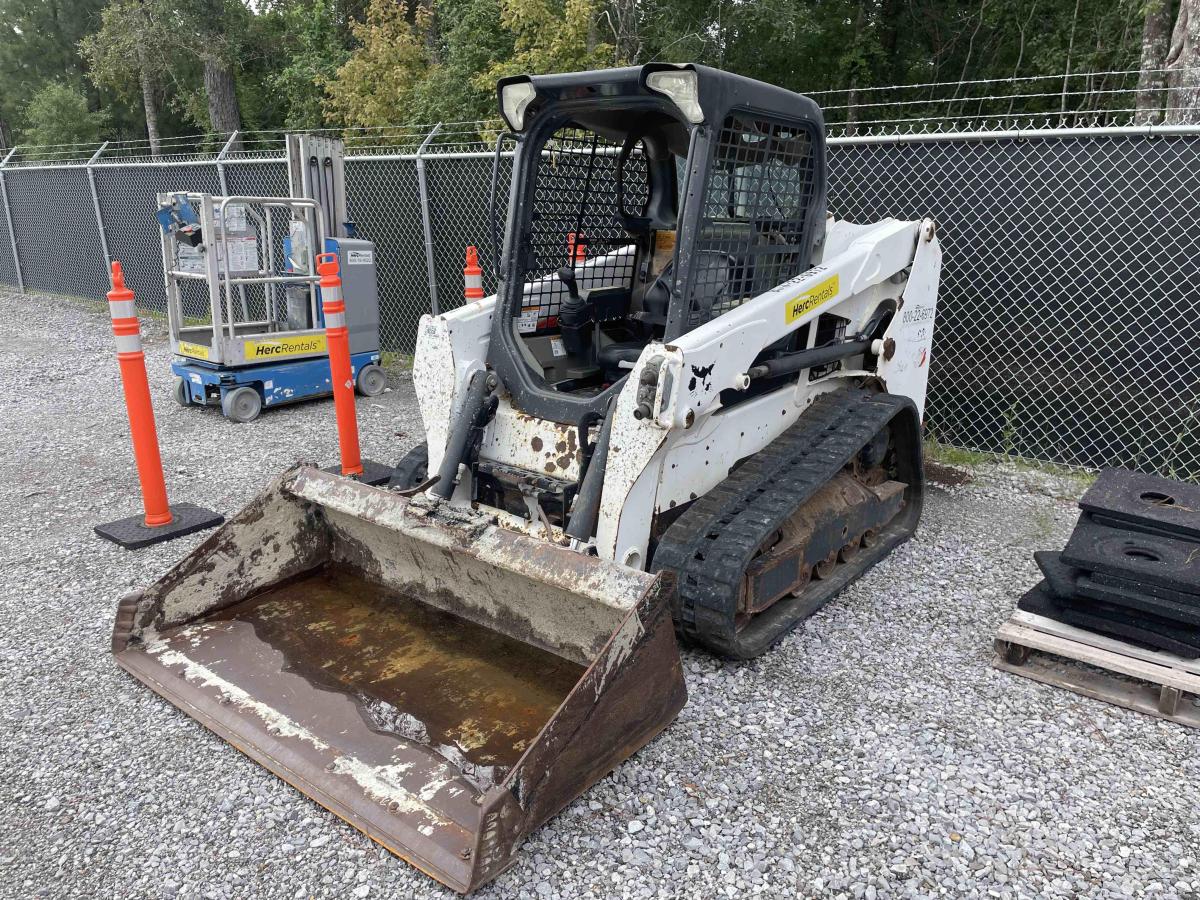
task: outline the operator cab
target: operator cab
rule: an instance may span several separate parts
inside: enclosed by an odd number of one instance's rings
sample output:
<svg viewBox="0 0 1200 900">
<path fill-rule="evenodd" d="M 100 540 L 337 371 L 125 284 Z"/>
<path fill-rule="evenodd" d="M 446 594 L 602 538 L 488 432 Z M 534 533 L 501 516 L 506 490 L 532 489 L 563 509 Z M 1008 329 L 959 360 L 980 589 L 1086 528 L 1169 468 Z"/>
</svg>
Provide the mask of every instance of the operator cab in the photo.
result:
<svg viewBox="0 0 1200 900">
<path fill-rule="evenodd" d="M 528 234 L 521 251 L 527 265 L 522 302 L 514 329 L 528 358 L 547 386 L 561 393 L 595 394 L 622 378 L 650 339 L 661 338 L 666 324 L 678 210 L 678 185 L 686 157 L 689 135 L 685 124 L 657 110 L 625 117 L 603 109 L 579 113 L 556 129 L 543 144 L 535 176 L 535 199 Z"/>
<path fill-rule="evenodd" d="M 824 220 L 823 147 L 820 112 L 807 97 L 701 66 L 647 66 L 606 71 L 505 79 L 498 85 L 500 105 L 518 141 L 497 308 L 488 362 L 524 412 L 571 424 L 601 414 L 648 343 L 673 339 L 809 267 L 817 228 Z"/>
</svg>

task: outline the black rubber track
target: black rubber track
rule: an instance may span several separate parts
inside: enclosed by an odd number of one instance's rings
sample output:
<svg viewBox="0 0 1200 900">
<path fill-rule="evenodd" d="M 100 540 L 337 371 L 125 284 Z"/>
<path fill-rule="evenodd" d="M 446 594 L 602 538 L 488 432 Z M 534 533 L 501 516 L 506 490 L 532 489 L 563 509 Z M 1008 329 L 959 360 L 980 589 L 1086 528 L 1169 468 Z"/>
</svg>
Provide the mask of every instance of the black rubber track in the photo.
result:
<svg viewBox="0 0 1200 900">
<path fill-rule="evenodd" d="M 756 657 L 913 534 L 920 515 L 924 491 L 919 422 L 915 406 L 908 398 L 854 388 L 839 390 L 821 397 L 782 435 L 734 471 L 726 480 L 690 506 L 667 530 L 656 548 L 651 570 L 670 570 L 677 574 L 679 590 L 674 612 L 678 634 L 723 656 L 742 659 Z M 735 619 L 743 574 L 757 550 L 812 495 L 843 469 L 871 439 L 890 424 L 896 458 L 895 479 L 908 483 L 904 508 L 880 534 L 875 546 L 861 549 L 853 561 L 839 565 L 830 579 L 813 581 L 801 595 L 779 601 L 738 630 Z"/>
</svg>

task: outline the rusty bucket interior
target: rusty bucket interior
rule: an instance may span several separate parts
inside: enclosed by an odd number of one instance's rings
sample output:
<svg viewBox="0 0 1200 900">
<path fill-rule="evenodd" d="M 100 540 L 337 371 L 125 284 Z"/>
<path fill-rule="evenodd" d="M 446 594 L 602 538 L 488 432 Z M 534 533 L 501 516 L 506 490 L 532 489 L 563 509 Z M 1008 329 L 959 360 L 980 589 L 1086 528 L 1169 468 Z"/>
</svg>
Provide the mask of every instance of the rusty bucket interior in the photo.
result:
<svg viewBox="0 0 1200 900">
<path fill-rule="evenodd" d="M 658 733 L 684 705 L 685 692 L 669 609 L 672 586 L 664 580 L 503 529 L 472 514 L 301 467 L 291 471 L 151 587 L 122 601 L 112 641 L 118 664 L 250 756 L 414 865 L 456 890 L 467 892 L 503 871 L 525 836 Z"/>
</svg>

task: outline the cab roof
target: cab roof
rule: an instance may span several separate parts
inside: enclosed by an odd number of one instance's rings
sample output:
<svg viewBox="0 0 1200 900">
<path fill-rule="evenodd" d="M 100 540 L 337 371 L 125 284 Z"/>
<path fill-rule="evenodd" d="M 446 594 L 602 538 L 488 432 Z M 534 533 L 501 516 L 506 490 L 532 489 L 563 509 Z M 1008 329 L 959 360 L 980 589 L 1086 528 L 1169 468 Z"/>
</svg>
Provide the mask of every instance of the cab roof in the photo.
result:
<svg viewBox="0 0 1200 900">
<path fill-rule="evenodd" d="M 646 86 L 646 77 L 656 71 L 683 70 L 696 72 L 699 103 L 707 124 L 720 126 L 731 109 L 745 108 L 792 121 L 806 121 L 816 126 L 818 133 L 823 133 L 823 116 L 819 106 L 807 96 L 753 79 L 694 63 L 680 64 L 650 63 L 646 65 L 560 74 L 508 76 L 498 82 L 498 92 L 507 85 L 520 82 L 530 82 L 536 90 L 538 108 L 562 101 L 578 101 L 595 100 L 601 106 L 610 110 L 622 107 L 622 99 L 667 98 Z M 531 108 L 531 114 L 537 116 L 537 110 Z"/>
</svg>

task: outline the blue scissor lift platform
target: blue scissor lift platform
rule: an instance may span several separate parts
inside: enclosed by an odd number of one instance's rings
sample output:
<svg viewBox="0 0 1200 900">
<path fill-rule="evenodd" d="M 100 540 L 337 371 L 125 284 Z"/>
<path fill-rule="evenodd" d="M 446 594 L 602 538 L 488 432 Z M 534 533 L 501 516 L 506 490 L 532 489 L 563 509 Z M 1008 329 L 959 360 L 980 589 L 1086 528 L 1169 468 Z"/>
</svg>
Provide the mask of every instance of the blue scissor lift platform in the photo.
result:
<svg viewBox="0 0 1200 900">
<path fill-rule="evenodd" d="M 380 365 L 379 310 L 374 244 L 353 236 L 353 225 L 345 219 L 342 149 L 339 141 L 310 135 L 289 136 L 289 177 L 294 197 L 217 196 L 199 193 L 174 193 L 158 195 L 169 329 L 175 355 L 172 365 L 175 400 L 186 406 L 219 406 L 226 417 L 242 423 L 256 418 L 262 409 L 332 394 L 332 388 L 314 247 L 339 257 L 355 387 L 361 395 L 375 396 L 386 388 L 386 377 Z"/>
</svg>

